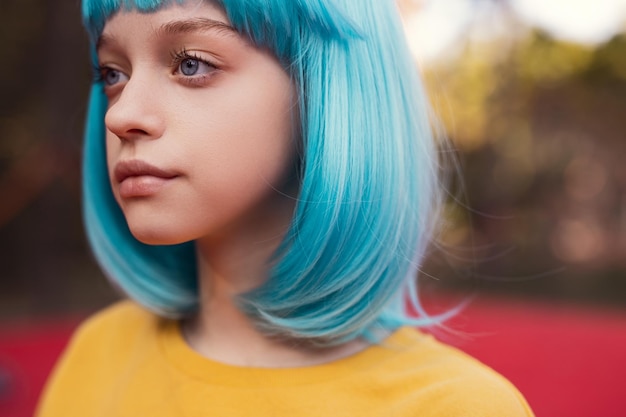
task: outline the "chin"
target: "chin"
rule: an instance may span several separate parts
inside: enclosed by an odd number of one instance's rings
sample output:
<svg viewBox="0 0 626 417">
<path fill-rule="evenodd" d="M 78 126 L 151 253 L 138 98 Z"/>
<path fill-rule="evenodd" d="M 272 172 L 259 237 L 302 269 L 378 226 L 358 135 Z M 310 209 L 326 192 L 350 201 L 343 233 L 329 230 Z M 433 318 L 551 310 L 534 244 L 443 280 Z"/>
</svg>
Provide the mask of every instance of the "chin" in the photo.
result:
<svg viewBox="0 0 626 417">
<path fill-rule="evenodd" d="M 133 236 L 139 241 L 148 245 L 172 245 L 184 243 L 193 240 L 184 236 L 179 233 L 177 233 L 169 228 L 160 227 L 156 227 L 153 225 L 143 225 L 141 226 L 129 224 L 129 228 Z"/>
</svg>

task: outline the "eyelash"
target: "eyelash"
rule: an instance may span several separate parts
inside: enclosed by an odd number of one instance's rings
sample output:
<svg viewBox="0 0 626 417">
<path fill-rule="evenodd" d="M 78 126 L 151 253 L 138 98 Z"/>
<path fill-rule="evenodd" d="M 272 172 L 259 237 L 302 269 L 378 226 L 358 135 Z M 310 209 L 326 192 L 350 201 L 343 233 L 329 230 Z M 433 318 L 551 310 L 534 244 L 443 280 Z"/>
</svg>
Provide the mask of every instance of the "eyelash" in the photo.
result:
<svg viewBox="0 0 626 417">
<path fill-rule="evenodd" d="M 108 68 L 108 67 L 97 65 L 99 64 L 92 64 L 92 79 L 94 83 L 103 83 L 104 81 L 104 73 Z"/>
</svg>

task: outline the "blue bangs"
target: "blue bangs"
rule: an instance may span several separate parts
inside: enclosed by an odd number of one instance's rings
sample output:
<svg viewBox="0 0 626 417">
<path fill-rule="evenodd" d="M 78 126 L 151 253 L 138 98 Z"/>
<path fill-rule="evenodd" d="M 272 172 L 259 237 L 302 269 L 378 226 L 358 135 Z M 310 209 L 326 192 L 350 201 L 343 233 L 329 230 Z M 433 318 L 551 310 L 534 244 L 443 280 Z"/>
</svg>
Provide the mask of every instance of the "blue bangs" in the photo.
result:
<svg viewBox="0 0 626 417">
<path fill-rule="evenodd" d="M 120 9 L 128 10 L 135 9 L 139 11 L 148 13 L 155 11 L 164 6 L 166 6 L 173 2 L 174 0 L 82 0 L 82 13 L 83 23 L 89 34 L 92 43 L 95 43 L 101 34 L 107 20 Z M 184 0 L 175 0 L 179 4 L 184 2 Z"/>
<path fill-rule="evenodd" d="M 265 0 L 251 1 L 247 0 L 205 0 L 226 10 L 230 22 L 238 31 L 253 40 L 256 45 L 268 47 L 282 60 L 294 56 L 307 49 L 302 47 L 300 34 L 303 29 L 317 34 L 321 39 L 351 37 L 357 33 L 354 24 L 329 1 L 292 0 L 287 1 Z M 174 3 L 181 4 L 188 0 L 82 0 L 83 22 L 94 43 L 100 36 L 107 20 L 121 9 L 126 10 L 137 10 L 141 12 L 150 13 Z"/>
<path fill-rule="evenodd" d="M 224 0 L 212 2 L 224 9 L 232 26 L 259 46 L 272 50 L 298 85 L 302 156 L 300 191 L 293 221 L 273 261 L 269 279 L 256 290 L 238 296 L 238 305 L 266 334 L 324 345 L 336 344 L 359 337 L 375 337 L 403 325 L 428 325 L 433 320 L 424 314 L 420 319 L 407 315 L 406 302 L 413 311 L 423 312 L 417 294 L 416 276 L 428 243 L 437 224 L 440 196 L 438 189 L 438 159 L 431 129 L 428 103 L 405 40 L 394 0 Z M 98 83 L 93 86 L 87 123 L 84 168 L 85 221 L 92 249 L 109 278 L 131 297 L 160 314 L 176 316 L 192 313 L 198 306 L 194 247 L 192 243 L 174 246 L 150 246 L 139 242 L 131 235 L 110 188 L 106 166 L 104 141 L 106 100 Z M 94 43 L 108 19 L 122 7 L 151 12 L 179 0 L 83 0 L 83 17 Z"/>
</svg>

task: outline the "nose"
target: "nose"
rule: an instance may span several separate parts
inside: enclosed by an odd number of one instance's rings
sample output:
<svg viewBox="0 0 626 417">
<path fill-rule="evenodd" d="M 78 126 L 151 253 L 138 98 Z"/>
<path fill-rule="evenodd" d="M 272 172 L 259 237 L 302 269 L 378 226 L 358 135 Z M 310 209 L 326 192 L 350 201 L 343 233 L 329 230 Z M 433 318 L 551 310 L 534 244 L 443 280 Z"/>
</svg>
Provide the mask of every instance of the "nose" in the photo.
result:
<svg viewBox="0 0 626 417">
<path fill-rule="evenodd" d="M 110 99 L 109 106 L 105 116 L 105 124 L 108 129 L 121 140 L 134 140 L 143 138 L 154 139 L 161 137 L 165 129 L 165 123 L 160 108 L 162 103 L 159 99 L 155 82 L 151 82 L 149 78 L 141 78 L 137 76 L 129 79 L 123 87 L 122 91 L 117 97 Z"/>
</svg>

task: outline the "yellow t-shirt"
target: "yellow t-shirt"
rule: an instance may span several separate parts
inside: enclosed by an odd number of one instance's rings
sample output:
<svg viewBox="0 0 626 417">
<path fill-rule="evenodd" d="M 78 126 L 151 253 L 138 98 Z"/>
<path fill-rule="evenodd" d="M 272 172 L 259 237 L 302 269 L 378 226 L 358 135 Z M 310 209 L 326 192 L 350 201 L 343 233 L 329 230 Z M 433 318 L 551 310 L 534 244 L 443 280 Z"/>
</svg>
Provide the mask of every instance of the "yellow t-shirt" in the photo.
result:
<svg viewBox="0 0 626 417">
<path fill-rule="evenodd" d="M 321 416 L 398 417 L 528 417 L 533 415 L 525 400 L 509 382 L 489 368 L 465 354 L 413 329 L 401 328 L 382 343 L 349 357 L 318 366 L 277 369 L 238 367 L 215 362 L 196 353 L 185 342 L 176 321 L 161 319 L 130 302 L 122 302 L 96 315 L 80 327 L 60 361 L 45 391 L 37 413 L 37 417 L 198 417 L 202 416 L 289 417 Z"/>
</svg>

